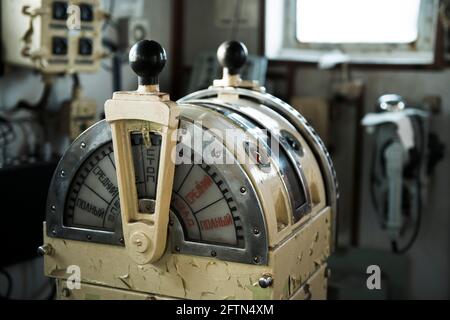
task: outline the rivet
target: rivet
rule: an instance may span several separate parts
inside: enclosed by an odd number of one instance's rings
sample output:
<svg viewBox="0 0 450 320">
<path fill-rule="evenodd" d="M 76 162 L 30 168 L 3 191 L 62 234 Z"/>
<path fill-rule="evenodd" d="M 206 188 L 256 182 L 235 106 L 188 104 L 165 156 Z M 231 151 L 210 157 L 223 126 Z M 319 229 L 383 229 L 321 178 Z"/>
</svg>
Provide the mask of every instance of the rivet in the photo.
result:
<svg viewBox="0 0 450 320">
<path fill-rule="evenodd" d="M 52 255 L 53 251 L 53 249 L 51 245 L 47 244 L 44 245 L 39 247 L 37 251 L 38 255 L 42 257 L 48 255 L 48 256 Z"/>
<path fill-rule="evenodd" d="M 273 279 L 271 275 L 265 275 L 259 279 L 259 284 L 261 288 L 265 289 L 271 287 L 273 283 Z"/>
<path fill-rule="evenodd" d="M 212 251 L 211 254 L 212 257 L 217 257 L 217 253 L 214 251 Z"/>
<path fill-rule="evenodd" d="M 243 194 L 247 193 L 247 189 L 245 187 L 241 187 L 240 190 L 241 194 Z"/>
<path fill-rule="evenodd" d="M 85 149 L 87 147 L 86 143 L 82 142 L 81 145 L 81 149 Z"/>
<path fill-rule="evenodd" d="M 66 173 L 63 169 L 63 172 L 62 170 L 60 174 L 61 178 L 65 178 L 66 177 Z"/>
</svg>

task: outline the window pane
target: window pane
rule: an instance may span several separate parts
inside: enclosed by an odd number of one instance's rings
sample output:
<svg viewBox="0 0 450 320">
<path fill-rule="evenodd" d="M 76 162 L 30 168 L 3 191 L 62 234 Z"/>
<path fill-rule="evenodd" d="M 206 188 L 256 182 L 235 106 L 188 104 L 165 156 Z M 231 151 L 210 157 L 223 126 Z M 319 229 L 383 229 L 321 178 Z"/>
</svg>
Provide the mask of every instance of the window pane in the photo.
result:
<svg viewBox="0 0 450 320">
<path fill-rule="evenodd" d="M 300 42 L 325 43 L 411 43 L 418 39 L 418 23 L 420 4 L 420 0 L 297 0 L 297 37 Z"/>
</svg>

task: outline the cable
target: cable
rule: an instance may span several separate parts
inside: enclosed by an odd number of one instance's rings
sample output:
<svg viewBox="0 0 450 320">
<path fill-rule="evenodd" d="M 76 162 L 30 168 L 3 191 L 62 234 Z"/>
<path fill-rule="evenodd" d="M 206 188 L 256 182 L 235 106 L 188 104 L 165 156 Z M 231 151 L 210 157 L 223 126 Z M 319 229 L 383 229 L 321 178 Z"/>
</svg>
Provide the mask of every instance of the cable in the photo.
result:
<svg viewBox="0 0 450 320">
<path fill-rule="evenodd" d="M 121 70 L 124 59 L 119 51 L 120 49 L 118 45 L 110 39 L 105 38 L 102 41 L 104 47 L 108 48 L 112 53 L 112 60 L 111 67 L 102 64 L 103 69 L 108 71 L 112 73 L 112 78 L 113 82 L 112 84 L 114 92 L 121 91 L 122 87 L 122 75 Z"/>
<path fill-rule="evenodd" d="M 46 124 L 45 112 L 48 105 L 48 103 L 53 91 L 53 83 L 52 79 L 44 78 L 44 87 L 40 98 L 38 102 L 34 105 L 32 105 L 26 101 L 19 101 L 14 109 L 20 110 L 21 109 L 33 112 L 37 114 L 37 123 L 43 128 L 44 132 L 45 138 L 47 138 L 49 134 L 48 130 L 50 130 Z"/>
<path fill-rule="evenodd" d="M 118 45 L 113 41 L 112 40 L 107 38 L 103 38 L 102 41 L 102 45 L 108 49 L 113 57 L 112 58 L 114 61 L 114 56 L 116 53 L 118 49 Z M 111 73 L 113 72 L 114 63 L 112 61 L 112 66 L 110 66 L 103 61 L 101 65 L 103 69 L 104 70 Z"/>
<path fill-rule="evenodd" d="M 73 83 L 72 92 L 72 97 L 75 97 L 76 91 L 82 88 L 81 86 L 80 79 L 78 73 L 74 73 L 72 76 Z"/>
<path fill-rule="evenodd" d="M 115 0 L 110 0 L 109 10 L 109 17 L 103 25 L 102 30 L 105 31 L 109 25 L 116 29 L 118 28 L 116 24 L 112 22 L 112 18 L 114 11 L 116 3 Z"/>
<path fill-rule="evenodd" d="M 408 243 L 403 247 L 404 248 L 399 249 L 398 242 L 394 240 L 391 244 L 393 252 L 398 255 L 402 255 L 408 252 L 412 247 L 416 241 L 420 232 L 422 221 L 422 203 L 421 198 L 419 195 L 417 202 L 418 200 L 418 212 L 417 219 L 414 231 L 412 236 Z M 418 186 L 419 194 L 422 187 L 421 185 L 420 178 L 418 181 Z"/>
<path fill-rule="evenodd" d="M 407 243 L 403 248 L 399 248 L 398 240 L 391 242 L 392 250 L 395 254 L 402 255 L 408 252 L 412 247 L 416 241 L 420 232 L 423 217 L 422 188 L 421 172 L 420 168 L 422 168 L 426 162 L 423 157 L 419 157 L 415 162 L 414 160 L 415 165 L 411 178 L 415 179 L 418 194 L 417 199 L 417 216 L 414 231 L 410 239 Z M 424 138 L 417 142 L 418 148 L 418 154 L 425 154 L 427 146 L 424 140 L 426 131 L 423 127 L 421 121 L 418 124 L 418 129 L 421 133 L 417 136 Z"/>
<path fill-rule="evenodd" d="M 7 286 L 6 294 L 4 297 L 0 297 L 0 300 L 10 300 L 11 298 L 13 281 L 11 276 L 8 272 L 3 269 L 0 269 L 0 274 L 4 276 L 6 279 L 8 283 Z"/>
<path fill-rule="evenodd" d="M 53 87 L 53 83 L 51 81 L 49 82 L 46 81 L 40 98 L 38 102 L 34 105 L 29 104 L 27 101 L 19 101 L 15 108 L 17 109 L 21 109 L 40 112 L 44 110 L 48 103 L 48 101 L 51 95 Z"/>
</svg>

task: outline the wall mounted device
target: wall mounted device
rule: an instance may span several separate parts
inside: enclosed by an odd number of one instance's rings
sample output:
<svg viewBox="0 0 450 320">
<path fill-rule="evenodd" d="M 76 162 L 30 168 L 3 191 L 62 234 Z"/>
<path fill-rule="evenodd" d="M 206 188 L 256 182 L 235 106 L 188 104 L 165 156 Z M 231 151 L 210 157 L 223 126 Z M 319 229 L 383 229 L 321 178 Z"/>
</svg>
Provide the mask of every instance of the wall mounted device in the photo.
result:
<svg viewBox="0 0 450 320">
<path fill-rule="evenodd" d="M 404 99 L 398 95 L 385 95 L 378 100 L 379 112 L 367 115 L 363 120 L 363 124 L 374 136 L 374 154 L 371 175 L 371 195 L 380 225 L 387 231 L 391 242 L 393 251 L 399 254 L 407 252 L 412 246 L 417 238 L 420 228 L 426 195 L 429 173 L 429 162 L 433 153 L 429 147 L 430 113 L 422 109 L 408 107 Z"/>
<path fill-rule="evenodd" d="M 100 1 L 94 0 L 1 0 L 2 10 L 2 25 L 4 56 L 5 63 L 37 69 L 43 73 L 50 74 L 85 72 L 94 72 L 98 70 L 103 56 L 101 45 L 101 26 L 105 17 L 100 8 Z"/>
</svg>

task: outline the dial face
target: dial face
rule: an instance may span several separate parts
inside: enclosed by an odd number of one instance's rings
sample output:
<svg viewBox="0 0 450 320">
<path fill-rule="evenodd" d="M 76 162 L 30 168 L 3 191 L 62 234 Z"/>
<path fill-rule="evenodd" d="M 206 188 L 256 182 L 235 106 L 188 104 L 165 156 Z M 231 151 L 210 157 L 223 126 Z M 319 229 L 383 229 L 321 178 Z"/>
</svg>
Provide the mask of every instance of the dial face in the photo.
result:
<svg viewBox="0 0 450 320">
<path fill-rule="evenodd" d="M 172 210 L 182 222 L 187 241 L 225 244 L 229 245 L 242 247 L 244 238 L 241 222 L 236 205 L 223 178 L 219 175 L 216 169 L 207 165 L 179 165 L 176 169 L 172 202 Z"/>
<path fill-rule="evenodd" d="M 120 202 L 112 144 L 108 144 L 96 150 L 96 152 L 89 157 L 78 171 L 73 181 L 69 191 L 66 203 L 64 222 L 67 227 L 99 230 L 113 232 L 115 229 L 115 224 L 120 221 Z"/>
<path fill-rule="evenodd" d="M 239 211 L 228 186 L 216 167 L 205 165 L 187 165 L 183 164 L 176 167 L 171 208 L 172 212 L 182 225 L 185 241 L 207 243 L 244 248 L 244 233 Z M 88 229 L 109 232 L 115 232 L 117 223 L 121 223 L 120 214 L 120 205 L 112 143 L 107 143 L 91 154 L 76 173 L 68 193 L 64 215 L 64 223 L 66 227 Z M 153 139 L 151 147 L 144 147 L 143 140 L 132 136 L 132 148 L 136 178 L 136 185 L 139 201 L 139 208 L 142 213 L 152 213 L 152 202 L 155 198 L 157 176 L 159 164 L 159 148 L 158 139 Z"/>
</svg>

